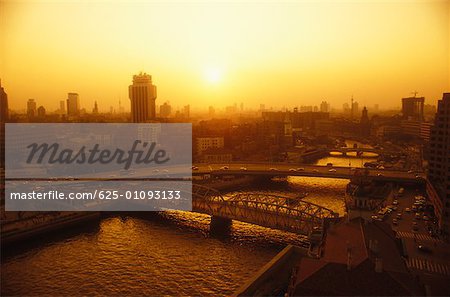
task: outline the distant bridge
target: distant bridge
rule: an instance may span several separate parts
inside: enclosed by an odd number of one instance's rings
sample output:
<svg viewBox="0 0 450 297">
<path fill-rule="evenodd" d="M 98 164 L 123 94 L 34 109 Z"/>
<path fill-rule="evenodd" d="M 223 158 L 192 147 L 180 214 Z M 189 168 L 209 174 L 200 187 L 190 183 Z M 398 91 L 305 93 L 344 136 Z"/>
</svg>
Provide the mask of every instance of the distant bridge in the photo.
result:
<svg viewBox="0 0 450 297">
<path fill-rule="evenodd" d="M 193 186 L 192 211 L 244 222 L 258 225 L 270 228 L 282 230 L 304 235 L 310 235 L 312 231 L 318 228 L 323 228 L 326 221 L 333 221 L 338 219 L 338 214 L 327 208 L 308 202 L 290 197 L 280 195 L 249 193 L 238 193 L 229 197 L 224 197 L 216 190 L 206 187 L 194 184 Z"/>
<path fill-rule="evenodd" d="M 328 153 L 333 153 L 337 152 L 343 154 L 341 155 L 346 155 L 351 152 L 356 152 L 357 154 L 364 153 L 373 153 L 379 155 L 383 154 L 387 154 L 391 155 L 399 152 L 392 151 L 382 150 L 374 148 L 367 148 L 359 147 L 355 148 L 349 147 L 340 147 L 342 148 L 337 148 L 327 149 Z"/>
<path fill-rule="evenodd" d="M 373 180 L 395 182 L 403 182 L 416 183 L 420 184 L 425 182 L 425 177 L 423 173 L 415 174 L 409 173 L 405 171 L 383 169 L 361 168 L 339 167 L 333 166 L 333 167 L 317 165 L 304 165 L 285 163 L 230 163 L 226 164 L 196 164 L 197 169 L 192 171 L 192 175 L 229 176 L 257 176 L 280 177 L 293 176 L 316 177 L 327 178 L 350 179 L 363 175 Z"/>
</svg>

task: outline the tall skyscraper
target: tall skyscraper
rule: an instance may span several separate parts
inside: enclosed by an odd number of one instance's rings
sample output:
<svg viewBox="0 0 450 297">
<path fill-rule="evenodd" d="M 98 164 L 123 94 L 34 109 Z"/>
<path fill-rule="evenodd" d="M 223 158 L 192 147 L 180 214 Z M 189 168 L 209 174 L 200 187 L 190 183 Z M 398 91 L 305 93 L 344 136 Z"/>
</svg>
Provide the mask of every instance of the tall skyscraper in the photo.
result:
<svg viewBox="0 0 450 297">
<path fill-rule="evenodd" d="M 156 119 L 156 110 L 155 101 L 157 97 L 157 91 L 156 86 L 152 84 L 152 76 L 142 72 L 138 75 L 133 75 L 133 84 L 129 86 L 129 96 L 131 103 L 131 121 L 135 123 L 146 122 Z"/>
<path fill-rule="evenodd" d="M 96 100 L 94 106 L 92 113 L 94 114 L 98 114 L 98 105 Z"/>
<path fill-rule="evenodd" d="M 402 112 L 403 118 L 408 119 L 420 121 L 422 121 L 424 116 L 424 102 L 425 98 L 423 97 L 409 97 L 407 98 L 402 98 Z"/>
<path fill-rule="evenodd" d="M 325 101 L 322 101 L 320 105 L 320 111 L 323 112 L 329 112 L 330 110 L 330 104 Z"/>
<path fill-rule="evenodd" d="M 429 163 L 427 187 L 427 192 L 430 199 L 433 203 L 436 215 L 439 221 L 439 228 L 446 233 L 450 232 L 450 145 L 450 93 L 444 93 L 442 100 L 438 100 L 438 105 L 437 112 L 435 116 L 434 125 L 431 129 L 431 133 L 429 147 Z"/>
<path fill-rule="evenodd" d="M 37 107 L 36 103 L 34 99 L 29 99 L 27 103 L 27 114 L 28 118 L 31 118 L 36 116 L 37 114 Z"/>
<path fill-rule="evenodd" d="M 187 106 L 184 106 L 183 110 L 183 114 L 185 118 L 189 119 L 190 117 L 190 105 L 185 105 Z"/>
<path fill-rule="evenodd" d="M 364 137 L 370 136 L 370 130 L 371 130 L 369 117 L 368 116 L 368 111 L 365 105 L 362 111 L 362 114 L 360 122 L 361 128 L 361 135 Z"/>
<path fill-rule="evenodd" d="M 70 116 L 75 116 L 79 114 L 80 108 L 79 96 L 78 93 L 68 93 L 67 106 L 67 114 Z"/>
<path fill-rule="evenodd" d="M 44 118 L 46 114 L 46 111 L 44 107 L 42 106 L 40 106 L 37 110 L 37 116 L 41 118 Z"/>
<path fill-rule="evenodd" d="M 61 100 L 60 103 L 60 107 L 59 111 L 62 115 L 63 114 L 66 112 L 66 102 L 63 100 Z"/>
</svg>

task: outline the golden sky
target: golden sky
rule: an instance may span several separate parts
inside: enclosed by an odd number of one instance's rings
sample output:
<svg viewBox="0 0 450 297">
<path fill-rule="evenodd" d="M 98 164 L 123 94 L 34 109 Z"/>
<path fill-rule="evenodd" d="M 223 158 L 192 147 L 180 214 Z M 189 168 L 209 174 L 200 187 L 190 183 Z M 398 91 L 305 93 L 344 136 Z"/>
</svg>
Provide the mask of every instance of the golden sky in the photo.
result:
<svg viewBox="0 0 450 297">
<path fill-rule="evenodd" d="M 82 107 L 90 111 L 96 99 L 101 110 L 106 110 L 120 100 L 129 109 L 128 88 L 134 74 L 143 71 L 150 73 L 158 89 L 157 105 L 169 100 L 174 107 L 190 103 L 193 107 L 222 106 L 243 102 L 246 107 L 257 107 L 261 103 L 275 107 L 309 105 L 319 105 L 323 99 L 331 102 L 332 107 L 340 108 L 352 95 L 361 105 L 400 106 L 400 98 L 411 95 L 414 90 L 426 98 L 426 103 L 435 103 L 449 87 L 449 1 L 337 1 L 247 1 L 243 2 L 193 1 L 99 1 L 32 1 L 0 0 L 0 77 L 10 99 L 10 108 L 23 110 L 29 97 L 51 110 L 56 109 L 69 92 L 79 92 Z"/>
</svg>

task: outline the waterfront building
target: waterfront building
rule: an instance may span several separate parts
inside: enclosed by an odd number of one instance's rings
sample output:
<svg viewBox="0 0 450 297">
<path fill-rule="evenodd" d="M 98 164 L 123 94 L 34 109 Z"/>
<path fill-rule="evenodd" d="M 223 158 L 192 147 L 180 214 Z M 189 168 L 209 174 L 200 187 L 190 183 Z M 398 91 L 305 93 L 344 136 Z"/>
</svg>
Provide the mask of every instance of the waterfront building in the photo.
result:
<svg viewBox="0 0 450 297">
<path fill-rule="evenodd" d="M 133 84 L 129 86 L 129 98 L 131 102 L 131 121 L 135 123 L 139 123 L 148 122 L 156 119 L 156 107 L 155 103 L 157 96 L 157 90 L 156 86 L 152 82 L 152 76 L 146 73 L 141 73 L 133 76 Z"/>
<path fill-rule="evenodd" d="M 291 279 L 291 284 L 288 290 L 288 296 L 418 296 L 425 295 L 425 291 L 405 265 L 401 245 L 396 237 L 396 234 L 386 222 L 376 222 L 367 223 L 360 219 L 355 219 L 348 222 L 344 222 L 332 227 L 332 232 L 328 232 L 325 243 L 321 249 L 323 257 L 317 259 L 309 257 L 302 257 Z"/>
<path fill-rule="evenodd" d="M 28 118 L 32 118 L 36 116 L 37 110 L 37 105 L 34 99 L 29 99 L 27 103 L 27 114 Z"/>
<path fill-rule="evenodd" d="M 78 93 L 68 93 L 67 104 L 67 114 L 70 116 L 75 116 L 79 114 L 80 108 L 79 97 Z"/>
<path fill-rule="evenodd" d="M 44 107 L 43 106 L 39 106 L 39 108 L 37 110 L 37 116 L 41 118 L 44 118 L 46 114 L 46 111 Z"/>
<path fill-rule="evenodd" d="M 427 185 L 427 193 L 434 206 L 435 215 L 437 215 L 439 227 L 441 231 L 448 234 L 450 226 L 450 139 L 450 93 L 444 93 L 442 100 L 438 100 L 437 112 L 435 116 L 434 125 L 431 129 L 431 133 L 429 145 L 429 162 Z"/>
</svg>

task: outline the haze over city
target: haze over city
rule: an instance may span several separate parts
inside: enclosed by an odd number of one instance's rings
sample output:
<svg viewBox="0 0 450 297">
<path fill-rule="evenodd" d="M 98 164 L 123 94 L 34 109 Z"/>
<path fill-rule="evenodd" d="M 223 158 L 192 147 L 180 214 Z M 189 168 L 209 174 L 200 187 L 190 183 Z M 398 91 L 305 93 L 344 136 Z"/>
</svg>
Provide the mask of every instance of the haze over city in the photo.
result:
<svg viewBox="0 0 450 297">
<path fill-rule="evenodd" d="M 127 2 L 119 1 L 0 1 L 1 26 L 0 73 L 2 84 L 8 91 L 10 109 L 23 110 L 29 97 L 50 109 L 58 109 L 60 100 L 65 100 L 68 92 L 79 92 L 82 106 L 91 109 L 95 101 L 105 110 L 119 101 L 129 110 L 128 86 L 132 81 L 132 75 L 142 70 L 151 74 L 158 89 L 158 103 L 169 101 L 177 107 L 190 103 L 193 108 L 204 108 L 210 105 L 221 107 L 243 101 L 246 107 L 258 107 L 260 103 L 277 108 L 319 104 L 324 99 L 339 108 L 353 96 L 362 105 L 380 104 L 380 108 L 399 107 L 399 99 L 416 91 L 430 104 L 435 104 L 449 88 L 449 1 L 443 1 L 351 1 L 303 1 L 280 3 L 273 1 L 247 1 L 243 3 L 196 2 L 186 1 L 178 2 L 140 1 Z"/>
</svg>

